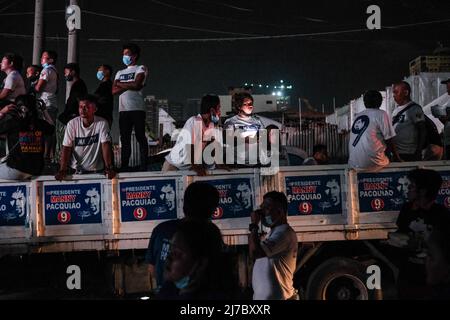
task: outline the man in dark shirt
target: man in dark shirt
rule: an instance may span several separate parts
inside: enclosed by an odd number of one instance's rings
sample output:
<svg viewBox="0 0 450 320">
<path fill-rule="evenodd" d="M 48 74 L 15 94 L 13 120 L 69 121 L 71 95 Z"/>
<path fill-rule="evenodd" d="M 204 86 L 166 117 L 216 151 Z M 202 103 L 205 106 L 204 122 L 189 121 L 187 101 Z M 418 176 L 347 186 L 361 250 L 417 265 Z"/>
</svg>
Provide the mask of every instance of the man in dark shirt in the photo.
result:
<svg viewBox="0 0 450 320">
<path fill-rule="evenodd" d="M 66 82 L 72 83 L 69 96 L 67 100 L 64 112 L 59 115 L 58 119 L 65 125 L 71 120 L 79 116 L 78 108 L 79 104 L 79 98 L 87 95 L 88 91 L 84 81 L 80 77 L 80 66 L 76 63 L 70 63 L 65 66 L 64 73 Z"/>
<path fill-rule="evenodd" d="M 146 261 L 149 265 L 149 270 L 152 277 L 156 279 L 157 289 L 162 288 L 163 280 L 164 265 L 170 250 L 171 240 L 176 231 L 181 220 L 169 220 L 158 225 L 152 232 L 146 256 Z M 184 220 L 196 220 L 207 221 L 211 218 L 219 203 L 219 194 L 216 188 L 209 184 L 204 182 L 194 182 L 188 186 L 185 192 L 183 209 L 185 216 Z"/>
<path fill-rule="evenodd" d="M 95 94 L 97 97 L 97 110 L 96 115 L 102 117 L 108 121 L 110 128 L 112 124 L 113 118 L 113 103 L 114 103 L 112 91 L 112 84 L 111 76 L 113 72 L 112 67 L 104 64 L 98 67 L 97 72 L 97 80 L 101 81 L 97 89 L 96 88 Z"/>
<path fill-rule="evenodd" d="M 442 205 L 435 202 L 442 184 L 442 179 L 437 171 L 425 169 L 416 169 L 409 172 L 408 177 L 410 181 L 408 188 L 408 202 L 403 205 L 397 220 L 398 231 L 394 235 L 390 234 L 390 241 L 393 239 L 400 239 L 403 243 L 402 248 L 397 251 L 395 255 L 400 271 L 398 282 L 399 298 L 404 299 L 412 299 L 421 298 L 426 287 L 425 280 L 425 240 L 433 228 L 448 220 L 450 212 Z"/>
<path fill-rule="evenodd" d="M 450 215 L 446 207 L 435 202 L 442 184 L 442 179 L 439 173 L 433 170 L 421 169 L 416 169 L 408 173 L 408 178 L 410 182 L 408 189 L 408 201 L 402 208 L 397 220 L 398 232 L 405 233 L 413 236 L 417 233 L 422 233 L 427 231 L 433 227 L 440 219 L 444 215 Z"/>
</svg>

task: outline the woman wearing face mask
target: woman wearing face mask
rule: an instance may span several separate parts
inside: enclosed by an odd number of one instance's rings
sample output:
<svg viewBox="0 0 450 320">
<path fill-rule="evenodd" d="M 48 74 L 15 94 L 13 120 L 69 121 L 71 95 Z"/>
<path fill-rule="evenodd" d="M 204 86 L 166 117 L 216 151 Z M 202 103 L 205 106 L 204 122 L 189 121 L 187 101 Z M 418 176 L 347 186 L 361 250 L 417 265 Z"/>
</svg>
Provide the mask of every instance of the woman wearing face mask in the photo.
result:
<svg viewBox="0 0 450 320">
<path fill-rule="evenodd" d="M 110 129 L 113 121 L 113 108 L 114 100 L 112 92 L 112 88 L 113 84 L 111 78 L 113 72 L 111 66 L 104 64 L 98 67 L 96 76 L 100 83 L 95 93 L 97 97 L 97 110 L 96 115 L 102 117 L 108 121 Z"/>
<path fill-rule="evenodd" d="M 206 174 L 204 165 L 199 163 L 203 163 L 204 158 L 193 161 L 192 157 L 196 154 L 203 157 L 203 151 L 207 145 L 206 135 L 208 131 L 214 129 L 214 127 L 220 120 L 221 113 L 220 98 L 216 95 L 208 94 L 203 97 L 201 103 L 201 113 L 188 119 L 185 124 L 181 133 L 178 137 L 175 145 L 169 155 L 166 156 L 166 160 L 161 171 L 194 170 L 200 175 L 204 175 Z M 201 144 L 202 146 L 201 152 L 194 152 L 194 147 Z M 191 148 L 190 152 L 191 158 L 188 158 L 189 153 L 187 148 Z"/>
<path fill-rule="evenodd" d="M 231 130 L 238 131 L 238 140 L 245 142 L 245 148 L 242 148 L 243 152 L 235 145 L 235 161 L 234 165 L 238 167 L 246 167 L 256 165 L 258 159 L 257 154 L 258 134 L 259 130 L 264 129 L 264 126 L 258 116 L 253 115 L 254 107 L 253 105 L 254 101 L 252 96 L 249 93 L 244 92 L 238 93 L 233 96 L 233 104 L 236 114 L 235 116 L 225 121 L 224 128 L 226 130 Z M 250 155 L 255 158 L 250 159 Z"/>
<path fill-rule="evenodd" d="M 165 283 L 162 287 L 157 298 L 168 300 L 217 300 L 230 299 L 234 298 L 234 294 L 237 287 L 231 261 L 224 252 L 224 247 L 220 231 L 213 223 L 195 220 L 188 220 L 180 223 L 173 238 L 169 255 L 167 259 L 164 273 Z"/>
</svg>

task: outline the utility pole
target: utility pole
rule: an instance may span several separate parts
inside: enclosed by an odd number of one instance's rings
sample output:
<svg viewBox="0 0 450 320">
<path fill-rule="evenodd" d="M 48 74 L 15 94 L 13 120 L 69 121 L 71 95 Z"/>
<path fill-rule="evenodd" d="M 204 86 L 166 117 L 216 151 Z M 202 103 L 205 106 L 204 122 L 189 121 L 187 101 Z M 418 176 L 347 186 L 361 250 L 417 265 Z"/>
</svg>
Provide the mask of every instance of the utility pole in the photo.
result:
<svg viewBox="0 0 450 320">
<path fill-rule="evenodd" d="M 301 132 L 302 118 L 302 98 L 299 98 L 299 126 Z"/>
<path fill-rule="evenodd" d="M 34 29 L 33 48 L 33 52 L 32 63 L 35 65 L 40 65 L 40 60 L 42 51 L 43 43 L 43 25 L 44 27 L 43 20 L 44 0 L 35 0 L 35 14 Z"/>
<path fill-rule="evenodd" d="M 78 32 L 81 28 L 81 13 L 80 9 L 78 5 L 78 0 L 70 0 L 70 6 L 66 8 L 66 23 L 68 30 L 68 44 L 67 63 L 78 63 Z M 70 92 L 71 84 L 67 82 L 66 93 L 66 100 L 68 97 Z"/>
</svg>

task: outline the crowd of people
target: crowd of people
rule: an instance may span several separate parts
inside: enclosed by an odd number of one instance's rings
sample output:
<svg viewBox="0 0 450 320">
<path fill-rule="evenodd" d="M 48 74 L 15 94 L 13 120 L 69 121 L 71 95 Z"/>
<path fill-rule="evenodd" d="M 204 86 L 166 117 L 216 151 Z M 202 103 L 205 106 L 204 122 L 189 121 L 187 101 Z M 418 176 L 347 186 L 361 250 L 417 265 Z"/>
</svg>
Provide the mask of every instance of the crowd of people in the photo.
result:
<svg viewBox="0 0 450 320">
<path fill-rule="evenodd" d="M 138 64 L 141 52 L 136 44 L 126 44 L 122 49 L 124 69 L 117 72 L 114 79 L 112 67 L 104 63 L 97 68 L 97 77 L 100 83 L 94 94 L 90 93 L 80 74 L 80 66 L 73 62 L 64 67 L 64 79 L 72 85 L 63 112 L 59 113 L 58 100 L 58 88 L 59 74 L 56 68 L 57 54 L 49 50 L 42 53 L 40 66 L 31 64 L 26 70 L 26 80 L 21 75 L 23 60 L 18 54 L 4 54 L 0 68 L 6 75 L 0 94 L 0 133 L 7 137 L 8 153 L 0 163 L 0 180 L 24 180 L 41 174 L 45 165 L 55 161 L 56 144 L 55 127 L 58 120 L 65 128 L 56 180 L 62 180 L 69 174 L 104 173 L 110 180 L 116 176 L 113 158 L 110 129 L 113 123 L 114 96 L 119 95 L 119 121 L 122 165 L 119 172 L 128 172 L 131 152 L 131 136 L 133 129 L 140 147 L 140 170 L 147 171 L 148 144 L 145 134 L 146 109 L 142 93 L 148 76 L 147 67 Z M 208 183 L 196 182 L 189 185 L 184 194 L 184 219 L 163 222 L 153 229 L 146 258 L 150 272 L 156 280 L 158 297 L 162 299 L 226 299 L 239 297 L 237 278 L 229 250 L 222 240 L 221 231 L 210 220 L 219 203 L 219 192 Z M 450 156 L 450 117 L 441 113 L 440 119 L 445 127 L 441 136 L 418 104 L 411 101 L 411 89 L 407 81 L 394 84 L 393 96 L 398 105 L 391 119 L 385 111 L 379 110 L 383 99 L 379 91 L 370 90 L 364 94 L 364 103 L 367 109 L 356 115 L 351 131 L 349 166 L 358 170 L 378 171 L 393 161 L 439 160 Z M 391 238 L 406 240 L 410 250 L 401 256 L 401 279 L 411 285 L 411 277 L 431 285 L 437 297 L 450 297 L 450 257 L 449 244 L 450 224 L 448 209 L 435 203 L 443 179 L 433 170 L 417 169 L 409 173 L 408 201 L 402 208 L 397 222 L 398 230 Z M 297 263 L 298 245 L 296 234 L 287 221 L 288 202 L 285 194 L 273 190 L 265 194 L 260 208 L 252 213 L 249 228 L 249 252 L 254 261 L 252 285 L 254 299 L 297 300 L 299 296 L 293 281 Z M 202 176 L 210 169 L 228 168 L 220 163 L 205 163 L 203 158 L 194 160 L 196 147 L 203 151 L 212 143 L 224 144 L 218 139 L 204 140 L 204 135 L 221 121 L 221 108 L 219 96 L 210 94 L 202 97 L 200 114 L 189 118 L 183 127 L 188 136 L 180 135 L 164 163 L 162 171 L 193 170 Z M 281 147 L 273 126 L 265 126 L 261 118 L 254 114 L 254 100 L 250 93 L 243 92 L 233 95 L 234 116 L 225 121 L 223 128 L 238 134 L 244 143 L 243 148 L 234 147 L 233 162 L 237 168 L 262 165 L 252 161 L 254 143 L 259 143 L 261 129 L 268 130 L 266 156 L 283 154 L 282 150 L 275 151 L 276 144 Z M 304 160 L 304 165 L 323 165 L 329 162 L 327 145 L 314 145 L 312 156 Z M 425 259 L 424 248 L 428 248 L 426 263 L 415 269 L 410 266 L 411 261 Z M 450 95 L 450 79 L 444 81 Z M 270 230 L 266 235 L 260 225 Z"/>
</svg>

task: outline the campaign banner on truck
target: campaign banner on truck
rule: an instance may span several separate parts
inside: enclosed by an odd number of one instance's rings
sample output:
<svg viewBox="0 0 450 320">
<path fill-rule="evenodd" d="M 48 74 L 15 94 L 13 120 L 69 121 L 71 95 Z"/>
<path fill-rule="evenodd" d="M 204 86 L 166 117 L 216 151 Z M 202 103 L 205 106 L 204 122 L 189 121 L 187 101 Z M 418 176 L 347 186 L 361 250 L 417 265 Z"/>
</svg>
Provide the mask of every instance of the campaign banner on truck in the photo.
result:
<svg viewBox="0 0 450 320">
<path fill-rule="evenodd" d="M 403 205 L 407 200 L 408 189 L 410 182 L 407 177 L 408 171 L 402 172 L 367 173 L 358 173 L 358 193 L 360 212 L 366 212 L 399 211 Z"/>
<path fill-rule="evenodd" d="M 101 183 L 91 183 L 89 184 L 71 184 L 49 185 L 44 186 L 44 198 L 45 224 L 49 226 L 60 225 L 98 224 L 102 222 L 102 206 Z"/>
<path fill-rule="evenodd" d="M 219 205 L 213 216 L 213 220 L 236 218 L 249 217 L 254 209 L 254 199 L 255 195 L 251 178 L 238 178 L 234 179 L 208 180 L 206 182 L 216 187 L 219 193 Z"/>
<path fill-rule="evenodd" d="M 177 219 L 177 191 L 175 178 L 168 180 L 155 180 L 128 182 L 122 182 L 119 184 L 120 196 L 121 222 L 131 222 L 168 219 Z"/>
<path fill-rule="evenodd" d="M 443 180 L 443 182 L 437 198 L 436 201 L 441 204 L 443 204 L 446 208 L 450 209 L 450 171 L 442 171 L 440 172 L 439 172 Z"/>
<path fill-rule="evenodd" d="M 20 186 L 0 186 L 0 226 L 24 226 L 26 221 L 28 211 L 27 208 L 27 187 L 24 185 Z"/>
<path fill-rule="evenodd" d="M 293 176 L 285 178 L 286 194 L 288 201 L 288 213 L 290 216 L 305 215 L 327 215 L 342 214 L 342 191 L 341 175 L 319 175 L 317 176 Z"/>
</svg>

